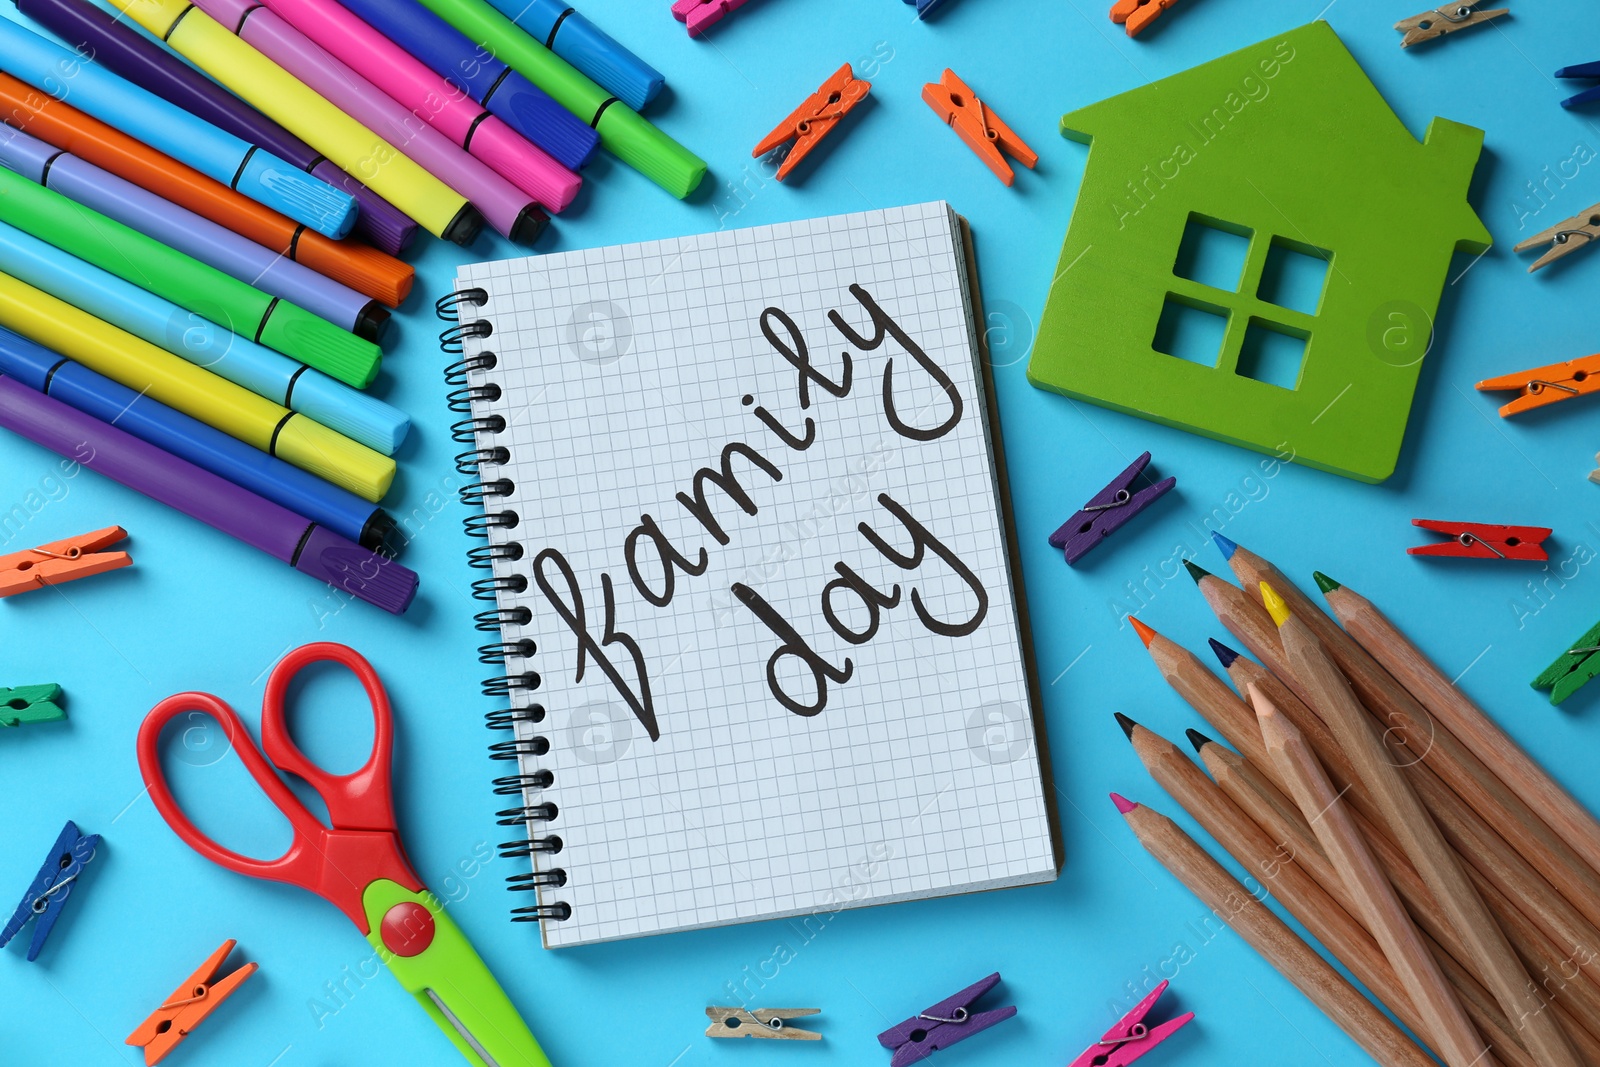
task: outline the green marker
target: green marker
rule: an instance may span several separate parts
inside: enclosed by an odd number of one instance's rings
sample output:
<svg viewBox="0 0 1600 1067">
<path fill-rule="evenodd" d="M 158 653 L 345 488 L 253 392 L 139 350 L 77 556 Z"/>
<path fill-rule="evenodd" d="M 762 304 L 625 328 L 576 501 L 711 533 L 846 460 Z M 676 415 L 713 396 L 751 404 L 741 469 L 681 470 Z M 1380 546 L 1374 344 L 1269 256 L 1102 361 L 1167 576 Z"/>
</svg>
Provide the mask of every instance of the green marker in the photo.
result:
<svg viewBox="0 0 1600 1067">
<path fill-rule="evenodd" d="M 425 6 L 454 26 L 472 42 L 508 64 L 597 131 L 604 147 L 678 198 L 684 198 L 698 186 L 708 168 L 704 162 L 537 41 L 483 0 L 420 0 Z"/>
<path fill-rule="evenodd" d="M 221 326 L 359 388 L 366 388 L 376 375 L 381 358 L 380 348 L 289 302 L 280 300 L 9 170 L 0 168 L 0 219 L 32 235 Z M 184 330 L 187 324 L 173 323 L 173 329 Z"/>
</svg>

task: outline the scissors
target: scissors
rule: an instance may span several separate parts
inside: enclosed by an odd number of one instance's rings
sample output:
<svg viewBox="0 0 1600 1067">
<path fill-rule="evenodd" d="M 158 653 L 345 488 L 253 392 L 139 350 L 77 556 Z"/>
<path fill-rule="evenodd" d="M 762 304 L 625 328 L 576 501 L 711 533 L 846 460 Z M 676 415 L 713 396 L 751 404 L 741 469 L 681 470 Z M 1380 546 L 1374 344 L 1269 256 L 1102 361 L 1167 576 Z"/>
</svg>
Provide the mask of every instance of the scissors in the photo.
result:
<svg viewBox="0 0 1600 1067">
<path fill-rule="evenodd" d="M 263 747 L 258 749 L 237 714 L 224 701 L 207 693 L 180 693 L 159 703 L 142 723 L 137 744 L 141 774 L 158 810 L 183 842 L 218 865 L 241 874 L 296 885 L 326 898 L 356 924 L 403 986 L 474 1067 L 550 1067 L 550 1063 L 503 990 L 463 934 L 414 872 L 398 836 L 392 800 L 393 713 L 383 685 L 367 660 L 348 646 L 323 642 L 292 649 L 271 671 L 265 688 L 261 728 Z M 251 776 L 288 820 L 294 831 L 290 848 L 276 860 L 260 860 L 228 850 L 200 831 L 175 802 L 159 760 L 158 743 L 163 727 L 175 717 L 198 711 L 216 719 Z M 363 686 L 375 718 L 374 748 L 364 766 L 348 775 L 333 775 L 312 762 L 290 737 L 284 712 L 290 682 L 307 665 L 332 661 L 351 669 Z M 291 773 L 307 782 L 326 804 L 331 825 L 324 825 L 296 797 L 276 771 Z"/>
</svg>

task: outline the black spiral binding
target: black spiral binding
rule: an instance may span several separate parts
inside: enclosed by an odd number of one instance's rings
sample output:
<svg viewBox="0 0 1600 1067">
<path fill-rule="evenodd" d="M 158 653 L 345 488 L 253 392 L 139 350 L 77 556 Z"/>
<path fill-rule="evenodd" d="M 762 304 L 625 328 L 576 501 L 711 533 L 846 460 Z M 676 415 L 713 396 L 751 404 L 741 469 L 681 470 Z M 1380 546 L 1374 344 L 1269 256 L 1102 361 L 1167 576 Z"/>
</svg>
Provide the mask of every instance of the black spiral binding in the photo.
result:
<svg viewBox="0 0 1600 1067">
<path fill-rule="evenodd" d="M 486 290 L 475 288 L 453 292 L 435 303 L 439 318 L 453 324 L 439 336 L 443 352 L 463 356 L 444 370 L 449 410 L 469 417 L 452 425 L 452 439 L 471 448 L 455 456 L 457 472 L 475 479 L 457 490 L 463 503 L 475 511 L 462 523 L 470 537 L 487 540 L 492 529 L 514 530 L 521 521 L 516 512 L 496 505 L 515 491 L 514 482 L 482 469 L 503 466 L 512 458 L 507 447 L 483 441 L 507 429 L 501 415 L 474 416 L 473 404 L 500 399 L 502 389 L 495 383 L 468 384 L 471 376 L 496 369 L 497 355 L 487 351 L 465 356 L 465 339 L 491 337 L 494 328 L 485 320 L 466 317 L 469 310 L 483 308 L 489 299 Z M 475 616 L 475 629 L 496 635 L 497 641 L 479 646 L 479 661 L 503 671 L 480 682 L 485 695 L 510 704 L 485 714 L 487 728 L 514 736 L 489 745 L 489 756 L 498 762 L 545 756 L 551 746 L 547 736 L 515 736 L 519 724 L 540 724 L 547 718 L 542 704 L 517 707 L 518 697 L 540 687 L 540 675 L 526 666 L 536 650 L 533 640 L 506 640 L 502 627 L 527 624 L 533 616 L 527 607 L 501 608 L 497 602 L 501 593 L 521 593 L 528 588 L 527 576 L 515 574 L 478 579 L 472 585 L 472 597 L 498 605 Z M 553 824 L 559 816 L 556 804 L 531 798 L 529 794 L 550 788 L 554 780 L 550 770 L 538 769 L 494 778 L 494 796 L 517 798 L 521 805 L 496 811 L 497 825 Z M 561 838 L 553 833 L 500 843 L 499 854 L 506 859 L 558 854 L 564 846 Z M 491 570 L 496 563 L 522 560 L 525 548 L 516 541 L 474 546 L 467 555 L 470 567 Z M 567 871 L 559 867 L 507 877 L 509 889 L 518 893 L 567 886 Z M 559 921 L 571 918 L 571 905 L 559 902 L 512 908 L 513 922 Z"/>
</svg>

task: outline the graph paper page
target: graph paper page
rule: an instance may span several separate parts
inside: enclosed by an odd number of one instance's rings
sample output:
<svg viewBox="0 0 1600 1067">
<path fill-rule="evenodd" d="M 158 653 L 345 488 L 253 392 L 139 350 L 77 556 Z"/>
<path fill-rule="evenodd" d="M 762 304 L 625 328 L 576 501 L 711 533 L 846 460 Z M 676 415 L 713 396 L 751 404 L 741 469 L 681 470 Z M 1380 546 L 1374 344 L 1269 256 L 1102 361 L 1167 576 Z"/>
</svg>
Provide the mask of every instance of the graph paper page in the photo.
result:
<svg viewBox="0 0 1600 1067">
<path fill-rule="evenodd" d="M 500 639 L 515 647 L 506 674 L 538 673 L 538 688 L 512 692 L 511 707 L 543 709 L 540 721 L 515 726 L 530 750 L 521 770 L 552 774 L 525 802 L 556 805 L 554 818 L 529 823 L 529 838 L 560 838 L 560 852 L 535 852 L 533 868 L 564 884 L 539 889 L 540 904 L 570 906 L 570 918 L 541 923 L 546 946 L 557 947 L 782 916 L 826 916 L 847 907 L 1045 881 L 1058 872 L 996 479 L 960 223 L 945 203 L 462 267 L 457 289 L 482 288 L 488 302 L 462 308 L 462 322 L 482 319 L 493 333 L 466 341 L 466 355 L 494 353 L 494 367 L 473 373 L 474 416 L 505 420 L 479 447 L 504 446 L 510 461 L 480 467 L 485 481 L 510 480 L 484 509 L 517 524 L 491 527 L 490 542 L 506 547 L 494 566 L 506 615 L 526 607 L 530 621 L 506 623 Z"/>
</svg>

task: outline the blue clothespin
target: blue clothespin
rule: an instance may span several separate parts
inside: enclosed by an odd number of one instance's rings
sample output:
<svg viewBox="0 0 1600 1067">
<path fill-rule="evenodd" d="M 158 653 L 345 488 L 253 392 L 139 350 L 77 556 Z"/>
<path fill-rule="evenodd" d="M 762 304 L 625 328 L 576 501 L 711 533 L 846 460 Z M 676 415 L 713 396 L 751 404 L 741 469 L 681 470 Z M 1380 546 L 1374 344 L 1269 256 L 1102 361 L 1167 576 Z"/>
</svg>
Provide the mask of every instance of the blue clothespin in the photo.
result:
<svg viewBox="0 0 1600 1067">
<path fill-rule="evenodd" d="M 1600 61 L 1559 68 L 1554 75 L 1557 79 L 1600 79 Z M 1600 99 L 1600 85 L 1581 92 L 1561 102 L 1561 107 L 1571 109 Z"/>
<path fill-rule="evenodd" d="M 0 947 L 4 947 L 31 919 L 37 919 L 27 956 L 30 962 L 37 958 L 49 933 L 57 921 L 77 879 L 93 858 L 100 839 L 99 835 L 82 835 L 74 823 L 69 820 L 12 916 L 0 933 Z"/>
<path fill-rule="evenodd" d="M 1100 542 L 1175 486 L 1176 479 L 1171 477 L 1133 493 L 1129 488 L 1150 462 L 1151 455 L 1147 450 L 1050 536 L 1049 545 L 1063 549 L 1067 564 L 1074 564 Z"/>
<path fill-rule="evenodd" d="M 903 0 L 906 4 L 915 6 L 917 10 L 917 18 L 922 19 L 934 13 L 944 4 L 947 0 Z"/>
<path fill-rule="evenodd" d="M 1018 1010 L 1013 1006 L 973 1013 L 970 1006 L 1001 981 L 998 971 L 879 1035 L 880 1044 L 894 1051 L 890 1067 L 902 1067 L 923 1060 L 934 1052 L 951 1046 L 1016 1015 Z"/>
</svg>

